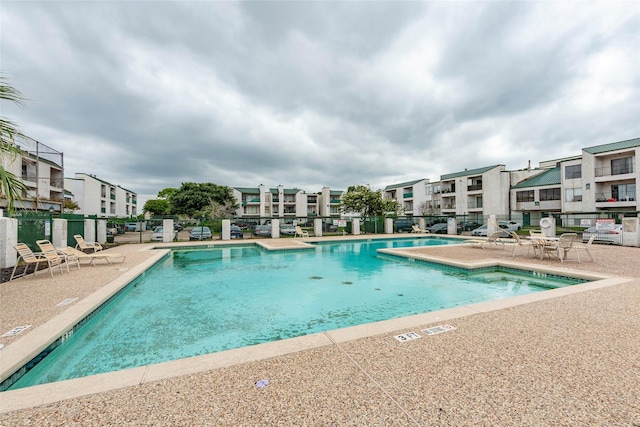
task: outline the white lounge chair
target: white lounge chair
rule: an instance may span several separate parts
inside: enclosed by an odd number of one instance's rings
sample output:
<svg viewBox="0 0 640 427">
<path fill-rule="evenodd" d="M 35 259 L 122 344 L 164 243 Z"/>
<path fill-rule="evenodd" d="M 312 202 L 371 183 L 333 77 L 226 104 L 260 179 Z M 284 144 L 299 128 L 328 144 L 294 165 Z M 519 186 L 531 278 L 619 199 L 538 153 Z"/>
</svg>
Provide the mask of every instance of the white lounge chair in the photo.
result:
<svg viewBox="0 0 640 427">
<path fill-rule="evenodd" d="M 77 241 L 76 249 L 79 249 L 84 252 L 86 250 L 90 250 L 94 252 L 102 251 L 103 249 L 102 245 L 100 243 L 96 242 L 86 242 L 83 237 L 82 235 L 74 235 L 74 239 Z"/>
<path fill-rule="evenodd" d="M 300 226 L 296 226 L 295 229 L 295 233 L 294 237 L 309 237 L 309 233 L 307 231 L 303 230 L 302 230 Z"/>
<path fill-rule="evenodd" d="M 61 273 L 63 272 L 62 267 L 63 257 L 58 255 L 34 254 L 32 251 L 25 243 L 18 243 L 13 245 L 19 255 L 9 280 L 11 281 L 15 277 L 22 277 L 26 275 L 30 264 L 35 264 L 34 274 L 34 278 L 37 273 L 40 262 L 47 263 L 52 278 L 53 276 L 53 267 L 59 266 Z M 19 276 L 14 276 L 20 260 L 22 260 L 26 265 L 23 273 Z"/>
<path fill-rule="evenodd" d="M 64 254 L 72 259 L 77 259 L 79 265 L 79 260 L 90 260 L 89 264 L 94 265 L 95 260 L 104 260 L 111 264 L 115 261 L 120 262 L 124 262 L 127 256 L 116 253 L 111 253 L 102 251 L 93 253 L 86 253 L 82 252 L 77 249 L 70 247 L 64 247 L 62 248 L 57 248 L 58 251 Z"/>
<path fill-rule="evenodd" d="M 413 226 L 412 224 L 412 229 L 411 233 L 430 233 L 429 230 L 426 230 L 420 229 L 418 225 L 414 224 Z"/>
</svg>

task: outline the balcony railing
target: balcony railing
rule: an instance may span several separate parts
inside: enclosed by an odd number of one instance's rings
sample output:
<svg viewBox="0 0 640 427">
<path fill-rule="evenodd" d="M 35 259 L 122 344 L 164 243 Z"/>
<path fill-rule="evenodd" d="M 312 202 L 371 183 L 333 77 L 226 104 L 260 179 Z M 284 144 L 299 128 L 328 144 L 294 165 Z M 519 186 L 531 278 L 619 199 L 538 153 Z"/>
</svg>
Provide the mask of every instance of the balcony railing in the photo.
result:
<svg viewBox="0 0 640 427">
<path fill-rule="evenodd" d="M 607 203 L 621 202 L 636 201 L 636 195 L 627 193 L 626 194 L 604 193 L 596 193 L 596 203 L 602 203 L 609 202 Z"/>
<path fill-rule="evenodd" d="M 340 200 L 338 199 L 332 199 L 331 198 L 330 203 L 335 204 L 339 204 L 340 202 Z"/>
<path fill-rule="evenodd" d="M 603 167 L 595 169 L 595 176 L 597 177 L 618 175 L 634 173 L 635 171 L 635 166 L 634 163 L 616 167 Z"/>
<path fill-rule="evenodd" d="M 115 200 L 116 198 L 115 194 L 110 194 L 110 198 L 111 200 Z"/>
<path fill-rule="evenodd" d="M 403 194 L 403 198 L 411 198 L 413 197 L 413 193 L 411 192 L 407 193 L 405 193 Z"/>
<path fill-rule="evenodd" d="M 468 187 L 468 191 L 477 191 L 482 190 L 482 184 L 478 184 L 480 185 L 469 185 Z"/>
</svg>

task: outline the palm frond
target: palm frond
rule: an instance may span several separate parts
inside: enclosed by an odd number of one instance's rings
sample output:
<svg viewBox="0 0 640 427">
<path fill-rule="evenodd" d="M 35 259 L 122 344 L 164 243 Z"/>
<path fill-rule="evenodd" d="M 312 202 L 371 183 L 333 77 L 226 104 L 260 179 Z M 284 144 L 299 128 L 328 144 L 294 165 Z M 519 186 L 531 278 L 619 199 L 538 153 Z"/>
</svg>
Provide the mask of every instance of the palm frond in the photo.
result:
<svg viewBox="0 0 640 427">
<path fill-rule="evenodd" d="M 8 210 L 10 217 L 15 213 L 15 201 L 20 201 L 24 192 L 26 191 L 26 186 L 16 175 L 4 169 L 5 168 L 0 164 L 0 187 L 1 191 L 5 196 L 7 200 Z"/>
</svg>

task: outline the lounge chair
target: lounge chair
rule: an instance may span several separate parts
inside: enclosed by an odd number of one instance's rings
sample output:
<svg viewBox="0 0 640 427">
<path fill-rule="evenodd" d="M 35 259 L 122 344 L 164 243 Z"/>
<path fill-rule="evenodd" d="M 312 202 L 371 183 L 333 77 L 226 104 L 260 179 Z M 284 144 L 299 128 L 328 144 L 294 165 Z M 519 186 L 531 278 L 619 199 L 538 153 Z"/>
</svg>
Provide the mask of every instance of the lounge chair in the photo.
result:
<svg viewBox="0 0 640 427">
<path fill-rule="evenodd" d="M 487 237 L 487 239 L 480 245 L 483 250 L 485 246 L 486 245 L 492 245 L 496 246 L 501 245 L 504 247 L 504 241 L 500 239 L 504 231 L 502 230 L 500 231 L 494 232 L 491 236 Z"/>
<path fill-rule="evenodd" d="M 37 273 L 39 264 L 42 262 L 46 262 L 50 272 L 52 278 L 53 276 L 53 267 L 59 266 L 61 273 L 63 272 L 62 267 L 63 257 L 54 254 L 50 255 L 42 254 L 34 254 L 30 248 L 25 243 L 18 243 L 13 245 L 19 255 L 9 280 L 10 281 L 15 277 L 22 277 L 26 275 L 30 264 L 35 264 L 34 277 Z M 26 264 L 23 273 L 19 276 L 15 276 L 15 273 L 20 260 L 21 260 Z"/>
<path fill-rule="evenodd" d="M 513 257 L 515 257 L 519 248 L 525 246 L 527 247 L 527 254 L 532 247 L 534 251 L 534 256 L 537 252 L 537 250 L 538 246 L 533 242 L 535 241 L 527 240 L 522 240 L 516 232 L 510 232 L 511 237 L 513 238 L 515 242 L 513 246 Z"/>
<path fill-rule="evenodd" d="M 75 248 L 80 250 L 84 252 L 86 250 L 91 250 L 92 252 L 96 252 L 104 250 L 101 244 L 97 242 L 85 242 L 85 241 L 82 235 L 74 235 L 74 239 L 76 240 L 77 244 Z"/>
<path fill-rule="evenodd" d="M 79 269 L 80 267 L 79 260 L 77 256 L 73 255 L 67 255 L 58 251 L 54 246 L 49 240 L 39 240 L 35 242 L 39 247 L 42 254 L 53 256 L 63 256 L 68 273 L 69 271 L 69 263 L 75 263 Z"/>
<path fill-rule="evenodd" d="M 577 235 L 576 233 L 563 233 L 557 241 L 547 241 L 547 244 L 540 247 L 541 251 L 541 259 L 544 258 L 545 253 L 558 257 L 562 264 L 566 258 L 567 260 L 567 255 L 573 248 L 573 244 Z M 579 254 L 575 251 L 577 259 L 580 264 Z"/>
<path fill-rule="evenodd" d="M 77 259 L 79 265 L 81 260 L 90 260 L 89 264 L 94 265 L 95 260 L 104 260 L 111 264 L 115 261 L 121 262 L 125 261 L 126 256 L 121 254 L 105 252 L 85 253 L 77 249 L 66 246 L 68 247 L 57 248 L 58 251 L 73 259 L 73 258 Z"/>
<path fill-rule="evenodd" d="M 309 233 L 307 231 L 303 230 L 302 230 L 300 226 L 296 226 L 295 229 L 295 233 L 294 237 L 309 237 Z"/>
<path fill-rule="evenodd" d="M 594 262 L 594 259 L 590 251 L 592 244 L 596 237 L 596 234 L 592 234 L 587 243 L 586 244 L 582 243 L 576 243 L 574 242 L 573 247 L 576 251 L 577 254 L 580 250 L 585 250 L 589 256 L 592 262 Z M 578 257 L 579 259 L 579 254 Z"/>
<path fill-rule="evenodd" d="M 412 224 L 412 229 L 411 233 L 429 233 L 429 230 L 426 230 L 420 229 L 418 225 L 414 224 L 413 226 Z"/>
</svg>

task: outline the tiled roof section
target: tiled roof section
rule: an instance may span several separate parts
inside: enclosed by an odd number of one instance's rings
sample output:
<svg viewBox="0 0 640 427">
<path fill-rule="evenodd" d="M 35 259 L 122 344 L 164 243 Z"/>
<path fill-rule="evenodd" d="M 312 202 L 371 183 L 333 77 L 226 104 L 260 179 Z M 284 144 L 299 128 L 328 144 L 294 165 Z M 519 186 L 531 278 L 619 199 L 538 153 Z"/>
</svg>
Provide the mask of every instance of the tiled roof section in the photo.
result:
<svg viewBox="0 0 640 427">
<path fill-rule="evenodd" d="M 260 192 L 259 188 L 255 188 L 239 187 L 232 187 L 236 190 L 242 193 L 253 194 L 259 194 Z"/>
<path fill-rule="evenodd" d="M 535 187 L 547 186 L 552 185 L 561 185 L 561 167 L 555 167 L 525 180 L 513 186 L 512 185 L 512 189 Z"/>
<path fill-rule="evenodd" d="M 492 166 L 462 171 L 456 173 L 441 175 L 440 180 L 446 180 L 464 176 L 471 176 L 480 175 L 488 171 L 502 165 L 492 165 Z"/>
<path fill-rule="evenodd" d="M 400 188 L 410 186 L 412 186 L 424 180 L 425 179 L 418 179 L 420 180 L 416 180 L 402 183 L 389 185 L 385 187 L 385 190 L 390 190 L 396 188 Z"/>
<path fill-rule="evenodd" d="M 300 192 L 300 189 L 295 189 L 295 188 L 293 189 L 283 189 L 283 194 L 296 194 Z"/>
<path fill-rule="evenodd" d="M 632 148 L 640 146 L 640 138 L 630 139 L 631 140 L 622 141 L 601 145 L 591 147 L 583 148 L 583 152 L 584 151 L 591 154 L 597 154 L 605 152 L 614 151 Z"/>
</svg>

